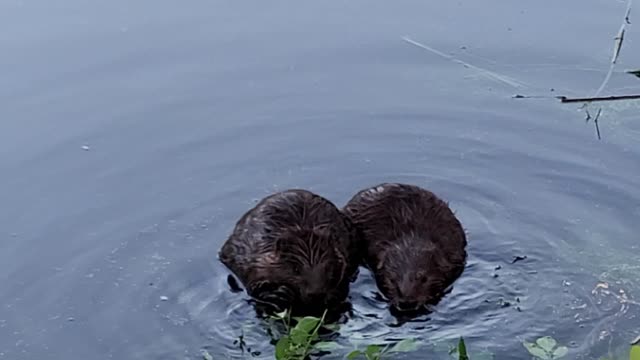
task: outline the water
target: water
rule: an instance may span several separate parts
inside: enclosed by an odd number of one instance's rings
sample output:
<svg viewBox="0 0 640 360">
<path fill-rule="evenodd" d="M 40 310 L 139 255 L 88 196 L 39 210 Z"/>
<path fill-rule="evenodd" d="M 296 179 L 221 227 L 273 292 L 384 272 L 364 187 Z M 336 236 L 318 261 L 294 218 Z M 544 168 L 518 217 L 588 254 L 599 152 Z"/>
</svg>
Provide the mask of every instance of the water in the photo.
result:
<svg viewBox="0 0 640 360">
<path fill-rule="evenodd" d="M 512 2 L 331 2 L 327 3 L 194 1 L 187 4 L 166 1 L 110 2 L 4 0 L 0 5 L 0 174 L 0 235 L 0 359 L 197 359 L 204 347 L 216 358 L 241 355 L 234 341 L 243 333 L 248 346 L 268 359 L 274 350 L 241 294 L 229 293 L 216 253 L 236 221 L 258 199 L 274 191 L 298 186 L 316 191 L 342 206 L 356 190 L 383 181 L 410 182 L 429 188 L 448 200 L 469 233 L 470 265 L 433 316 L 400 326 L 373 297 L 372 276 L 363 270 L 351 293 L 355 310 L 336 341 L 344 346 L 418 336 L 433 358 L 446 358 L 447 345 L 462 335 L 475 353 L 493 353 L 499 358 L 525 358 L 522 341 L 549 334 L 570 348 L 571 357 L 594 357 L 623 346 L 637 334 L 639 283 L 638 239 L 640 208 L 638 102 L 606 103 L 600 119 L 601 141 L 577 104 L 563 104 L 550 96 L 589 96 L 605 77 L 626 4 L 618 1 Z M 640 81 L 622 71 L 640 67 L 640 34 L 632 12 L 618 66 L 602 95 L 639 93 Z M 616 296 L 633 299 L 625 303 L 595 285 L 606 281 Z M 409 43 L 404 37 L 448 55 L 452 60 Z M 514 94 L 544 96 L 548 98 L 512 99 Z M 514 255 L 528 258 L 512 264 Z"/>
</svg>

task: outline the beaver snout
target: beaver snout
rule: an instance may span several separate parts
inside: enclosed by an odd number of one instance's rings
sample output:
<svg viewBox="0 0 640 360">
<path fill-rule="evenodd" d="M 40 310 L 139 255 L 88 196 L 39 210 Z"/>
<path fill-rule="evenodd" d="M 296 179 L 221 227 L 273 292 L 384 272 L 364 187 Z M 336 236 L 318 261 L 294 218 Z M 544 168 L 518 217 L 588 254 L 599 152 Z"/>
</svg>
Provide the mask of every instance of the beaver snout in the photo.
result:
<svg viewBox="0 0 640 360">
<path fill-rule="evenodd" d="M 304 292 L 302 295 L 302 299 L 304 303 L 309 304 L 307 305 L 321 306 L 325 305 L 326 299 L 326 292 Z"/>
<path fill-rule="evenodd" d="M 415 301 L 399 301 L 395 306 L 398 310 L 404 312 L 408 312 L 415 311 L 421 308 L 421 304 L 419 302 Z"/>
</svg>

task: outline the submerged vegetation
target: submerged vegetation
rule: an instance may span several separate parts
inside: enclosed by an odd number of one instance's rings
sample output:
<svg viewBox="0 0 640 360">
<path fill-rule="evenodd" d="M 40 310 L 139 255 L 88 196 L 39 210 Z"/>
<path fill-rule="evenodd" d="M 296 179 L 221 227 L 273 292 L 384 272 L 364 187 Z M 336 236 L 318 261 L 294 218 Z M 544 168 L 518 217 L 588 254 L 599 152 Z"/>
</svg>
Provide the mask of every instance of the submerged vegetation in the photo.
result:
<svg viewBox="0 0 640 360">
<path fill-rule="evenodd" d="M 405 339 L 392 344 L 379 345 L 374 343 L 363 347 L 356 346 L 350 350 L 336 342 L 322 340 L 320 334 L 322 328 L 330 332 L 337 330 L 337 326 L 325 323 L 326 311 L 321 318 L 311 316 L 301 317 L 291 317 L 288 311 L 276 314 L 268 318 L 276 324 L 280 324 L 284 329 L 284 333 L 275 340 L 274 360 L 302 360 L 311 359 L 311 356 L 325 354 L 337 350 L 345 351 L 344 360 L 374 360 L 395 359 L 394 354 L 415 352 L 420 350 L 421 344 L 418 339 Z M 534 360 L 553 360 L 566 358 L 569 353 L 568 347 L 559 344 L 556 339 L 549 336 L 543 336 L 533 342 L 523 341 L 522 345 Z M 489 353 L 469 354 L 464 338 L 460 337 L 455 346 L 449 346 L 448 354 L 452 360 L 462 360 L 495 359 L 494 355 Z M 632 342 L 632 344 L 628 350 L 623 351 L 624 355 L 602 357 L 598 360 L 640 360 L 640 337 Z M 203 360 L 216 360 L 208 351 L 203 350 Z M 425 357 L 421 356 L 418 358 L 425 359 Z M 523 353 L 523 358 L 527 355 Z"/>
</svg>

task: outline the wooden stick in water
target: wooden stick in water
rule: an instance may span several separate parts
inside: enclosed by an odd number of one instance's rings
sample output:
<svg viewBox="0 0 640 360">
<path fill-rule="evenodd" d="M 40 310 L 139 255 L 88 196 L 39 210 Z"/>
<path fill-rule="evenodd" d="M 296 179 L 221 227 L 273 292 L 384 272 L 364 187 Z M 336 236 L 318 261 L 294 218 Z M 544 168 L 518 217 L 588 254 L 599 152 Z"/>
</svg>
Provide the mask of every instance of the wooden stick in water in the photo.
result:
<svg viewBox="0 0 640 360">
<path fill-rule="evenodd" d="M 610 101 L 621 100 L 640 99 L 640 94 L 635 95 L 623 95 L 615 96 L 595 97 L 573 98 L 568 98 L 565 96 L 558 96 L 557 98 L 561 100 L 561 102 L 566 103 L 579 102 Z"/>
</svg>

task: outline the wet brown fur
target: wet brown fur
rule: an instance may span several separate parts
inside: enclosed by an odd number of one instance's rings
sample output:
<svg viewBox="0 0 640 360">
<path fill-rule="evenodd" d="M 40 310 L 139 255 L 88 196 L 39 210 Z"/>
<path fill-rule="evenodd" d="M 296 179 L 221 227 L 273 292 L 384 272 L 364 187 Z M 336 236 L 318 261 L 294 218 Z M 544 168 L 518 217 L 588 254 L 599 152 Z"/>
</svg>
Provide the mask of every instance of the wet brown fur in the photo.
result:
<svg viewBox="0 0 640 360">
<path fill-rule="evenodd" d="M 413 311 L 428 305 L 437 303 L 447 289 L 462 273 L 466 262 L 466 235 L 460 223 L 446 203 L 429 191 L 413 185 L 393 183 L 384 183 L 360 191 L 345 205 L 344 210 L 356 227 L 362 242 L 363 265 L 372 270 L 378 287 L 395 309 Z"/>
<path fill-rule="evenodd" d="M 343 302 L 348 295 L 349 285 L 357 274 L 359 256 L 356 245 L 356 232 L 349 219 L 329 200 L 306 190 L 293 189 L 273 194 L 263 199 L 239 219 L 232 233 L 219 251 L 219 259 L 242 283 L 250 296 L 260 302 L 274 306 L 278 312 L 291 307 L 294 313 L 319 314 L 326 308 L 330 310 Z"/>
</svg>

